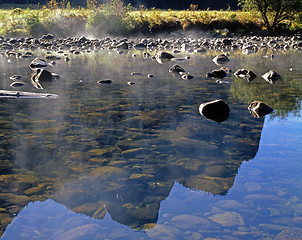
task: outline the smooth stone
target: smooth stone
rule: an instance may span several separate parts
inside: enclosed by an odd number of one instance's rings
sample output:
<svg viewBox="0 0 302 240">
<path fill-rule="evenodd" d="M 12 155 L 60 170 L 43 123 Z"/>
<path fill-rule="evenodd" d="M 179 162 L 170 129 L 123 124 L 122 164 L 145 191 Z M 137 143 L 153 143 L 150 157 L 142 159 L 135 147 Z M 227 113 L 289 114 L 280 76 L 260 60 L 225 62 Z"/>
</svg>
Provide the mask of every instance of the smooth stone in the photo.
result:
<svg viewBox="0 0 302 240">
<path fill-rule="evenodd" d="M 21 87 L 25 85 L 26 85 L 26 83 L 18 81 L 16 81 L 12 83 L 11 82 L 10 87 L 16 88 L 17 87 Z"/>
<path fill-rule="evenodd" d="M 213 62 L 217 65 L 225 64 L 230 61 L 229 60 L 228 56 L 224 54 L 221 54 L 217 56 L 212 59 Z"/>
<path fill-rule="evenodd" d="M 189 229 L 191 228 L 198 227 L 202 226 L 203 229 L 207 228 L 208 229 L 212 227 L 213 227 L 213 223 L 207 219 L 192 215 L 186 214 L 182 214 L 184 215 L 179 215 L 172 218 L 171 220 L 176 227 L 179 228 Z"/>
<path fill-rule="evenodd" d="M 226 213 L 217 214 L 209 217 L 209 219 L 223 226 L 231 227 L 232 226 L 240 226 L 245 225 L 245 223 L 242 217 L 239 213 L 235 212 L 224 212 Z"/>
<path fill-rule="evenodd" d="M 108 84 L 112 83 L 112 80 L 108 79 L 104 79 L 106 80 L 100 80 L 96 83 L 101 84 Z"/>
</svg>

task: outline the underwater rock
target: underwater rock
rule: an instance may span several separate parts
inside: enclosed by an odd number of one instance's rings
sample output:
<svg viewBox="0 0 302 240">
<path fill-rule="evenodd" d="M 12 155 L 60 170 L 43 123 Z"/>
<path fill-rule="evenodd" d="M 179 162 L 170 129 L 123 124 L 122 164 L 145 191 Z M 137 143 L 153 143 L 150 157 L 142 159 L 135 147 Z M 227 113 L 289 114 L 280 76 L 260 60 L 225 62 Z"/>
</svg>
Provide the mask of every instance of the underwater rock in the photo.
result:
<svg viewBox="0 0 302 240">
<path fill-rule="evenodd" d="M 272 70 L 270 70 L 270 71 L 262 75 L 262 78 L 266 81 L 271 84 L 273 84 L 282 77 L 274 71 Z"/>
<path fill-rule="evenodd" d="M 291 229 L 287 229 L 280 232 L 274 239 L 277 240 L 302 240 L 302 230 L 299 228 L 289 228 Z"/>
<path fill-rule="evenodd" d="M 248 109 L 252 116 L 256 118 L 261 118 L 270 113 L 274 110 L 262 102 L 260 101 L 253 101 L 248 107 Z"/>
<path fill-rule="evenodd" d="M 223 226 L 231 227 L 232 226 L 240 226 L 245 225 L 245 223 L 242 216 L 239 213 L 235 212 L 231 212 L 227 211 L 227 212 L 217 214 L 209 217 L 209 219 Z"/>
<path fill-rule="evenodd" d="M 237 77 L 242 79 L 246 79 L 249 82 L 253 81 L 257 76 L 252 70 L 240 69 L 239 69 L 233 74 Z"/>
<path fill-rule="evenodd" d="M 34 87 L 38 89 L 44 89 L 50 87 L 54 79 L 54 77 L 52 73 L 47 70 L 43 69 L 37 69 L 33 71 L 31 75 L 31 82 Z"/>
<path fill-rule="evenodd" d="M 212 59 L 212 60 L 216 65 L 220 65 L 225 64 L 228 62 L 229 62 L 229 60 L 228 56 L 224 54 L 221 54 L 217 56 Z"/>
<path fill-rule="evenodd" d="M 211 120 L 218 122 L 222 122 L 227 120 L 229 116 L 230 111 L 229 107 L 226 103 L 221 100 L 215 100 L 210 102 L 204 103 L 199 106 L 199 110 L 200 114 Z"/>
</svg>

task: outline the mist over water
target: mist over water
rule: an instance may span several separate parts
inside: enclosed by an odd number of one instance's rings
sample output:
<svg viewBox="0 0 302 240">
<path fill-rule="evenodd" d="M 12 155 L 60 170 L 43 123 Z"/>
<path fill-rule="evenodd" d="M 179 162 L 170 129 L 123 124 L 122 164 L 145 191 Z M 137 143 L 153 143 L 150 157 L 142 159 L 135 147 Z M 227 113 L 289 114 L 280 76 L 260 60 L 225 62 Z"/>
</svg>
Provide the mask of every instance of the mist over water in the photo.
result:
<svg viewBox="0 0 302 240">
<path fill-rule="evenodd" d="M 145 59 L 142 51 L 126 50 L 121 54 L 113 50 L 102 49 L 97 52 L 85 53 L 70 56 L 71 62 L 60 61 L 48 70 L 61 76 L 43 89 L 38 91 L 31 83 L 28 65 L 33 59 L 16 60 L 9 63 L 3 56 L 0 60 L 2 72 L 0 79 L 1 89 L 11 90 L 9 77 L 15 74 L 21 75 L 26 85 L 16 90 L 22 91 L 58 94 L 58 99 L 0 99 L 1 187 L 1 221 L 2 239 L 204 239 L 212 237 L 220 239 L 273 239 L 285 231 L 294 228 L 293 234 L 301 231 L 301 182 L 299 157 L 301 153 L 300 119 L 301 107 L 301 52 L 275 52 L 273 59 L 262 56 L 272 54 L 261 52 L 250 55 L 243 55 L 238 51 L 231 51 L 228 66 L 233 72 L 240 68 L 254 69 L 258 77 L 251 83 L 229 74 L 220 85 L 205 74 L 218 67 L 211 60 L 221 52 L 209 51 L 203 54 L 179 52 L 174 61 L 165 61 L 161 64 L 151 58 Z M 201 116 L 198 110 L 200 103 L 221 99 L 230 106 L 230 115 L 226 121 L 219 123 Z M 264 118 L 255 118 L 248 111 L 247 106 L 254 100 L 263 101 L 273 108 L 274 112 Z M 184 80 L 179 76 L 171 76 L 168 68 L 177 63 L 195 77 L 190 80 Z M 269 85 L 260 76 L 270 69 L 275 69 L 283 78 L 274 85 Z M 108 79 L 112 82 L 100 85 L 96 82 Z"/>
</svg>

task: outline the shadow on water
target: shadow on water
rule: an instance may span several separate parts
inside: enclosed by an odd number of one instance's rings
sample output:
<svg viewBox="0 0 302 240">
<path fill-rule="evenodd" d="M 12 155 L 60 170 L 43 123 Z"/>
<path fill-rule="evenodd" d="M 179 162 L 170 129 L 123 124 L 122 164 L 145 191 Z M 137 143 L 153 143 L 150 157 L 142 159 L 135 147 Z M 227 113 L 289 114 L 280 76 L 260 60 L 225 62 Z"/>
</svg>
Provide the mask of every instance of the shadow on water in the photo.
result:
<svg viewBox="0 0 302 240">
<path fill-rule="evenodd" d="M 172 64 L 167 62 L 160 65 L 151 60 L 144 62 L 128 55 L 119 57 L 113 63 L 97 55 L 90 57 L 84 55 L 74 59 L 72 64 L 62 63 L 58 64 L 53 68 L 60 73 L 61 78 L 54 81 L 47 91 L 57 93 L 61 98 L 51 100 L 39 99 L 1 99 L 1 118 L 0 122 L 1 162 L 0 202 L 1 206 L 1 230 L 3 231 L 16 215 L 30 202 L 52 199 L 77 213 L 81 213 L 96 219 L 103 219 L 108 212 L 113 220 L 135 229 L 144 229 L 148 224 L 157 222 L 161 202 L 168 197 L 174 184 L 178 183 L 189 189 L 208 192 L 213 195 L 226 195 L 233 184 L 239 168 L 243 162 L 254 158 L 258 150 L 264 118 L 256 119 L 249 114 L 247 107 L 251 100 L 249 89 L 241 85 L 247 85 L 232 77 L 227 77 L 231 84 L 217 84 L 211 79 L 205 78 L 205 73 L 215 66 L 210 61 L 210 56 L 192 57 L 190 61 L 183 62 L 183 66 L 195 76 L 193 80 L 187 81 L 169 75 L 168 70 Z M 215 99 L 222 99 L 229 104 L 231 112 L 227 121 L 219 123 L 206 119 L 198 113 L 198 104 Z M 100 77 L 106 79 L 111 78 L 112 84 L 96 84 Z M 277 96 L 284 89 L 276 87 L 270 96 Z M 240 61 L 234 60 L 231 67 L 236 68 L 242 67 Z M 130 76 L 135 70 L 143 73 L 138 76 Z M 152 80 L 145 77 L 150 73 L 156 75 Z M 204 62 L 203 69 L 198 65 L 199 60 Z M 131 86 L 127 85 L 128 80 L 136 83 Z M 83 64 L 87 64 L 88 68 L 83 71 Z M 267 86 L 259 84 L 264 90 Z M 113 59 L 118 57 L 111 53 Z M 254 93 L 260 90 L 255 87 Z M 8 74 L 12 71 L 8 66 Z M 33 90 L 27 85 L 28 90 Z"/>
</svg>

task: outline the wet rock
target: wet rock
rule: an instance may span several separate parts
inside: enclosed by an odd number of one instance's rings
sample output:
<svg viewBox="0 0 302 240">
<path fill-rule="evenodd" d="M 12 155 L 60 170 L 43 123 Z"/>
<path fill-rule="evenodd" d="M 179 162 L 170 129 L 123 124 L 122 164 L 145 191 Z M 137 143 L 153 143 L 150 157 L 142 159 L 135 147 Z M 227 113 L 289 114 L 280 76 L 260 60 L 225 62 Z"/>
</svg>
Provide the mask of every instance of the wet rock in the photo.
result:
<svg viewBox="0 0 302 240">
<path fill-rule="evenodd" d="M 104 79 L 106 80 L 100 80 L 96 83 L 101 84 L 108 84 L 112 83 L 112 80 L 108 79 Z"/>
<path fill-rule="evenodd" d="M 200 114 L 204 116 L 209 119 L 213 120 L 217 122 L 222 122 L 228 119 L 230 111 L 229 107 L 226 103 L 221 100 L 215 100 L 210 102 L 204 103 L 199 106 L 199 110 Z"/>
<path fill-rule="evenodd" d="M 136 83 L 134 82 L 130 81 L 126 83 L 129 85 L 134 85 Z"/>
<path fill-rule="evenodd" d="M 206 77 L 211 77 L 215 79 L 221 79 L 227 76 L 227 72 L 223 69 L 216 69 L 211 72 L 206 73 Z"/>
<path fill-rule="evenodd" d="M 32 70 L 43 69 L 49 66 L 49 64 L 44 60 L 39 58 L 35 58 L 29 65 L 29 66 Z"/>
<path fill-rule="evenodd" d="M 245 225 L 245 223 L 242 217 L 239 213 L 235 212 L 225 212 L 220 214 L 216 214 L 214 215 L 209 217 L 209 219 L 223 226 L 231 227 L 232 226 L 240 226 Z"/>
<path fill-rule="evenodd" d="M 180 77 L 182 77 L 182 79 L 187 80 L 193 79 L 193 76 L 190 74 L 184 74 Z"/>
<path fill-rule="evenodd" d="M 120 42 L 117 46 L 116 44 L 116 48 L 120 49 L 124 49 L 125 50 L 129 49 L 129 47 L 128 43 L 124 42 L 121 43 Z"/>
<path fill-rule="evenodd" d="M 249 82 L 253 81 L 257 76 L 252 70 L 240 69 L 239 69 L 233 74 L 237 77 L 242 79 L 246 79 Z"/>
<path fill-rule="evenodd" d="M 19 75 L 12 75 L 10 78 L 10 80 L 15 81 L 19 81 L 23 78 Z"/>
<path fill-rule="evenodd" d="M 141 74 L 143 73 L 137 72 L 131 72 L 131 76 L 143 75 Z"/>
<path fill-rule="evenodd" d="M 147 77 L 149 78 L 153 78 L 155 76 L 152 74 L 148 74 Z"/>
<path fill-rule="evenodd" d="M 256 118 L 261 118 L 270 113 L 274 110 L 262 102 L 260 101 L 253 101 L 248 107 L 248 111 L 249 109 L 250 114 Z"/>
<path fill-rule="evenodd" d="M 217 56 L 212 59 L 212 60 L 216 65 L 220 65 L 225 64 L 228 62 L 229 62 L 229 60 L 228 56 L 224 54 L 221 54 Z"/>
<path fill-rule="evenodd" d="M 50 55 L 45 57 L 47 58 L 45 59 L 53 61 L 60 60 L 61 60 L 61 57 L 53 55 Z"/>
<path fill-rule="evenodd" d="M 273 84 L 282 77 L 274 71 L 272 70 L 270 70 L 270 71 L 262 75 L 262 78 L 266 81 L 271 84 Z"/>
<path fill-rule="evenodd" d="M 175 58 L 173 55 L 167 52 L 163 51 L 159 51 L 155 56 L 156 59 L 167 60 L 169 60 Z"/>
<path fill-rule="evenodd" d="M 16 88 L 21 87 L 25 85 L 26 85 L 26 83 L 19 81 L 14 81 L 14 82 L 10 84 L 10 87 Z"/>
<path fill-rule="evenodd" d="M 52 73 L 47 70 L 43 69 L 37 69 L 33 71 L 31 75 L 31 82 L 34 87 L 38 89 L 45 89 L 51 86 L 52 82 L 53 82 L 54 78 L 52 74 Z"/>
<path fill-rule="evenodd" d="M 275 240 L 302 240 L 302 232 L 301 228 L 293 228 L 285 230 L 284 230 L 279 233 L 274 239 Z"/>
<path fill-rule="evenodd" d="M 170 73 L 177 74 L 182 74 L 186 72 L 183 68 L 176 64 L 172 66 L 169 70 Z"/>
</svg>

